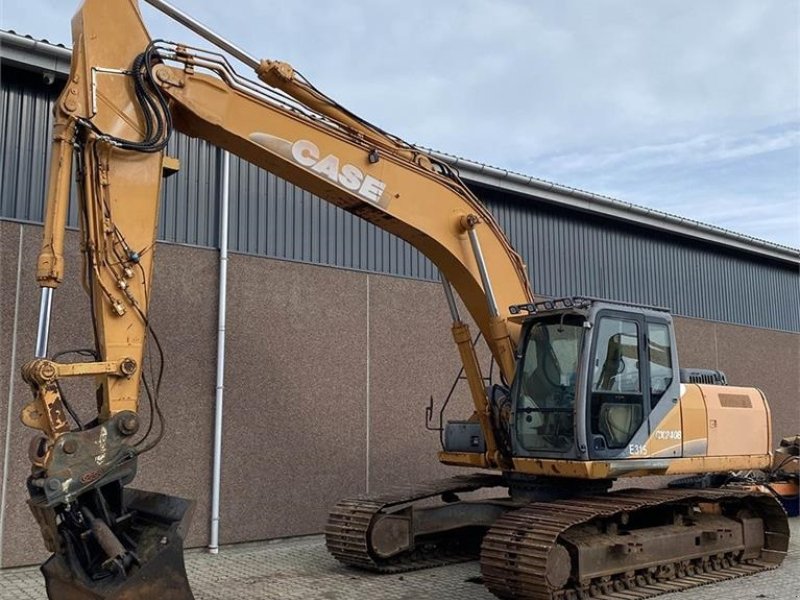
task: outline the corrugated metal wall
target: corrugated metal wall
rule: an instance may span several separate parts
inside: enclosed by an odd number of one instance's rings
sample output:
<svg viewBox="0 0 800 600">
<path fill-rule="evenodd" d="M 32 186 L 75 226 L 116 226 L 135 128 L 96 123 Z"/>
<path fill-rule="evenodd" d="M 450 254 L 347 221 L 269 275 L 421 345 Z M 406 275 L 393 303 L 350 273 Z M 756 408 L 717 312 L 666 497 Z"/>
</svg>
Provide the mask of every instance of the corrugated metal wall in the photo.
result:
<svg viewBox="0 0 800 600">
<path fill-rule="evenodd" d="M 669 307 L 675 314 L 700 318 L 783 330 L 800 331 L 800 275 L 796 267 L 690 240 L 575 212 L 570 212 L 526 201 L 492 190 L 476 190 L 492 211 L 526 261 L 534 290 L 551 295 L 583 294 Z"/>
<path fill-rule="evenodd" d="M 49 143 L 52 125 L 52 109 L 53 89 L 42 86 L 23 86 L 24 79 L 16 69 L 3 68 L 0 80 L 0 126 L 2 130 L 0 137 L 0 218 L 13 218 L 30 221 L 41 221 L 45 190 L 46 153 L 49 157 Z"/>
<path fill-rule="evenodd" d="M 800 332 L 800 275 L 793 266 L 657 232 L 546 205 L 493 190 L 476 188 L 476 193 L 486 202 L 528 264 L 535 292 L 549 295 L 584 294 L 668 306 L 679 315 Z M 232 158 L 230 250 L 238 252 L 437 281 L 438 275 L 432 264 L 407 243 L 236 157 Z M 37 76 L 4 69 L 2 85 L 2 138 L 0 142 L 0 218 L 41 222 L 53 98 L 57 90 L 37 82 Z M 160 217 L 160 240 L 214 247 L 218 238 L 219 150 L 204 142 L 176 134 L 169 151 L 181 159 L 182 169 L 166 181 Z M 73 207 L 70 223 L 76 223 Z"/>
<path fill-rule="evenodd" d="M 240 252 L 390 274 L 438 281 L 438 272 L 430 261 L 404 241 L 243 160 L 232 157 L 231 180 L 230 249 Z"/>
</svg>

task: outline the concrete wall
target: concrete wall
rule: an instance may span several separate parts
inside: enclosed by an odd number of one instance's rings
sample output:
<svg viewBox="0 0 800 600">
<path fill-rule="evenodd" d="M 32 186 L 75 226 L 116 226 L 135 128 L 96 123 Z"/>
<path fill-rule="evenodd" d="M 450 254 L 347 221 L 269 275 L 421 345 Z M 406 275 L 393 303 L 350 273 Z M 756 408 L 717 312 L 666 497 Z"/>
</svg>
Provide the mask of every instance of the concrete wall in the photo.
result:
<svg viewBox="0 0 800 600">
<path fill-rule="evenodd" d="M 229 305 L 220 541 L 227 543 L 321 531 L 329 506 L 341 497 L 454 472 L 436 463 L 437 435 L 424 430 L 424 409 L 431 394 L 439 402 L 449 389 L 459 364 L 450 335 L 447 310 L 439 284 L 233 254 L 229 266 Z M 188 544 L 200 547 L 208 542 L 213 414 L 217 288 L 217 253 L 211 250 L 159 244 L 151 320 L 165 348 L 168 363 L 161 397 L 169 429 L 161 445 L 142 458 L 137 486 L 197 499 L 198 505 Z M 7 467 L 0 474 L 5 492 L 0 560 L 3 567 L 38 562 L 45 556 L 39 534 L 25 504 L 24 481 L 28 471 L 27 446 L 32 432 L 21 427 L 16 413 L 30 395 L 18 376 L 20 364 L 32 357 L 39 294 L 32 275 L 42 228 L 0 221 L 0 449 L 8 441 Z M 800 431 L 799 379 L 800 335 L 680 318 L 676 319 L 682 365 L 723 368 L 732 383 L 762 387 L 772 403 L 776 437 Z M 56 292 L 51 351 L 91 345 L 87 302 L 80 288 L 76 233 L 69 233 L 68 281 Z M 70 384 L 65 390 L 73 402 L 90 412 L 93 401 L 90 388 Z M 470 412 L 465 387 L 448 414 L 453 419 Z M 19 301 L 16 294 L 18 266 L 21 270 Z"/>
<path fill-rule="evenodd" d="M 770 403 L 773 425 L 773 447 L 783 437 L 800 433 L 800 335 L 791 333 L 684 318 L 676 318 L 676 331 L 680 361 L 682 366 L 720 369 L 726 373 L 730 385 L 753 386 L 762 390 Z"/>
</svg>

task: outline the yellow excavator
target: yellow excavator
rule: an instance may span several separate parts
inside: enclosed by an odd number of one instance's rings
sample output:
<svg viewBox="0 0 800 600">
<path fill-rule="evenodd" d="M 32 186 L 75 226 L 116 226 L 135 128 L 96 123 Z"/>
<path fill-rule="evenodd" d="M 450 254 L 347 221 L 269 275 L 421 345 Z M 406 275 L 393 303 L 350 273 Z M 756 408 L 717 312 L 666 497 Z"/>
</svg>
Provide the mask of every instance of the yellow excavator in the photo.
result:
<svg viewBox="0 0 800 600">
<path fill-rule="evenodd" d="M 218 47 L 214 52 L 149 37 L 135 0 L 86 0 L 72 22 L 74 47 L 71 74 L 56 104 L 44 234 L 36 275 L 42 290 L 36 357 L 22 367 L 34 399 L 21 410 L 24 424 L 38 431 L 30 446 L 29 504 L 52 556 L 42 567 L 51 600 L 192 599 L 183 563 L 183 541 L 193 505 L 188 500 L 132 489 L 138 456 L 156 446 L 163 432 L 160 422 L 161 345 L 148 316 L 161 179 L 180 166 L 164 150 L 173 130 L 207 140 L 410 242 L 439 268 L 452 319 L 452 331 L 475 408 L 471 416 L 435 427 L 442 435 L 441 463 L 468 468 L 463 475 L 382 495 L 343 500 L 332 509 L 325 532 L 329 552 L 345 564 L 381 572 L 426 567 L 479 556 L 484 583 L 497 597 L 518 599 L 643 598 L 777 567 L 788 549 L 789 531 L 785 511 L 773 496 L 737 487 L 609 491 L 615 479 L 649 475 L 708 474 L 765 469 L 772 463 L 770 407 L 759 389 L 728 386 L 721 372 L 680 368 L 671 315 L 665 309 L 583 297 L 537 298 L 530 289 L 526 268 L 489 212 L 447 165 L 347 111 L 282 61 L 257 60 L 163 0 L 146 0 Z M 64 235 L 73 169 L 77 178 L 84 288 L 88 292 L 95 346 L 74 363 L 47 354 L 51 296 L 64 276 Z M 83 423 L 61 388 L 72 377 L 92 377 L 97 383 L 97 418 Z M 467 320 L 472 319 L 496 363 L 497 382 L 486 381 Z M 228 55 L 254 70 L 259 82 L 235 72 Z M 145 345 L 149 338 L 155 366 L 147 366 Z"/>
</svg>

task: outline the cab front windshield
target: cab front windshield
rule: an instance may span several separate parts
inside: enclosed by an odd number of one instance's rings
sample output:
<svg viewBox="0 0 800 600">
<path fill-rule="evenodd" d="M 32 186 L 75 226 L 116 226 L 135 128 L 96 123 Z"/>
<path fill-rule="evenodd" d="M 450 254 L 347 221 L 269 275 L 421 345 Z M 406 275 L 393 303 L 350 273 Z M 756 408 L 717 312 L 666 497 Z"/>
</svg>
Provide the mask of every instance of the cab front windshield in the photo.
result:
<svg viewBox="0 0 800 600">
<path fill-rule="evenodd" d="M 581 342 L 583 333 L 583 320 L 580 316 L 567 314 L 543 319 L 531 326 L 526 336 L 522 361 L 514 386 L 515 404 L 515 425 L 517 438 L 522 447 L 530 451 L 565 452 L 574 446 L 574 417 L 576 384 Z"/>
</svg>

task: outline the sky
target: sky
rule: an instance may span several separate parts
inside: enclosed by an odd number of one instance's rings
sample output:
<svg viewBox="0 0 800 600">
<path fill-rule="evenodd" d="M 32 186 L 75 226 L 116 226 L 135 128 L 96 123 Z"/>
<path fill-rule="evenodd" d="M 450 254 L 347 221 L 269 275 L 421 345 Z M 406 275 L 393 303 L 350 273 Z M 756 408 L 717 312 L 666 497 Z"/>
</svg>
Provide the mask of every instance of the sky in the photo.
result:
<svg viewBox="0 0 800 600">
<path fill-rule="evenodd" d="M 491 165 L 665 211 L 796 248 L 800 247 L 800 7 L 798 0 L 498 0 L 228 0 L 224 2 L 170 1 L 255 56 L 289 61 L 316 86 L 359 115 L 410 142 Z M 70 45 L 69 20 L 78 4 L 65 0 L 0 0 L 0 27 Z M 143 11 L 152 36 L 197 43 L 196 37 L 145 5 Z"/>
</svg>

